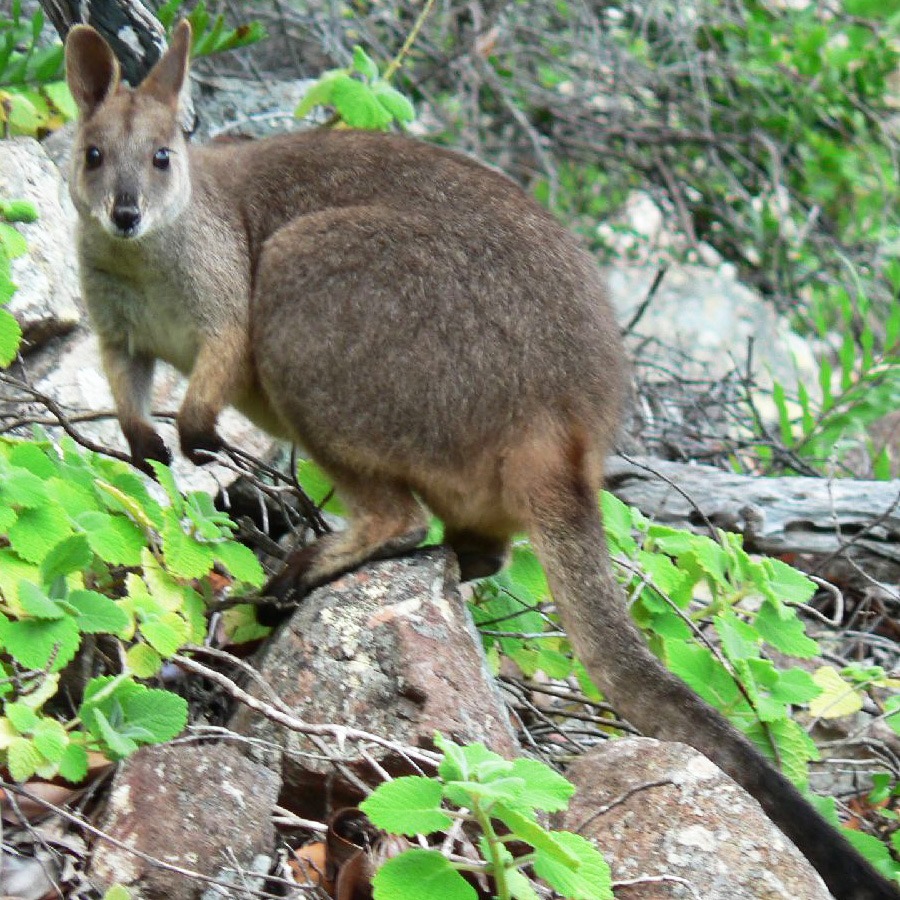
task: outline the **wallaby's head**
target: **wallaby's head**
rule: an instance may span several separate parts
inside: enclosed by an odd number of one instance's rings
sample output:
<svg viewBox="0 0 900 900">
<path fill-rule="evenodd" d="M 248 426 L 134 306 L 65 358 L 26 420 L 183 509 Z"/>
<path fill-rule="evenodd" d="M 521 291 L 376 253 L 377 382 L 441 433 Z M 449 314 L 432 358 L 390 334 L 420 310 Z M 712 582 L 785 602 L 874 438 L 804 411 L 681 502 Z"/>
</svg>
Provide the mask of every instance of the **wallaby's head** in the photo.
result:
<svg viewBox="0 0 900 900">
<path fill-rule="evenodd" d="M 91 26 L 73 26 L 66 40 L 66 79 L 79 111 L 79 123 L 73 148 L 70 190 L 74 203 L 82 219 L 93 221 L 115 237 L 132 240 L 171 222 L 183 211 L 191 195 L 186 141 L 178 121 L 178 100 L 187 72 L 192 30 L 186 20 L 176 27 L 170 46 L 138 88 L 132 90 L 120 82 L 119 65 L 109 45 Z"/>
</svg>

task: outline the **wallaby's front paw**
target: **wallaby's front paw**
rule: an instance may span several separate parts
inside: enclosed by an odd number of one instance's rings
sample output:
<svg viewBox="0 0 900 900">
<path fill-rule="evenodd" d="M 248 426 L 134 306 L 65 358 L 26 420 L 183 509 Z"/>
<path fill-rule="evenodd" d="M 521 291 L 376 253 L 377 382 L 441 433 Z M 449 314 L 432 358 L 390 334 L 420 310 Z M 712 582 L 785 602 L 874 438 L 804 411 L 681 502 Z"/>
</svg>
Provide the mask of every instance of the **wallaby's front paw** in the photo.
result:
<svg viewBox="0 0 900 900">
<path fill-rule="evenodd" d="M 212 455 L 224 448 L 224 442 L 215 429 L 199 429 L 179 423 L 178 427 L 180 446 L 183 454 L 194 464 L 200 466 L 212 462 Z"/>
<path fill-rule="evenodd" d="M 148 425 L 129 429 L 126 435 L 130 448 L 133 464 L 150 476 L 155 478 L 155 473 L 150 465 L 150 461 L 157 461 L 169 465 L 172 460 L 171 452 L 159 434 Z"/>
</svg>

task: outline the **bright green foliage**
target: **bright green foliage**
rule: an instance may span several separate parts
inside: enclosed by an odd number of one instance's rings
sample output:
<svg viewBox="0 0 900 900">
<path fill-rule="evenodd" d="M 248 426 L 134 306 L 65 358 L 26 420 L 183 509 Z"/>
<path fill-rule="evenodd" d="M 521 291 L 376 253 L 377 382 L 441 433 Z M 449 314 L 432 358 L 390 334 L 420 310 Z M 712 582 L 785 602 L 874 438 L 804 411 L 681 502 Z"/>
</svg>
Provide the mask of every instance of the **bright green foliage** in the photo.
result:
<svg viewBox="0 0 900 900">
<path fill-rule="evenodd" d="M 187 18 L 192 27 L 192 41 L 191 54 L 194 58 L 222 52 L 250 45 L 264 39 L 266 35 L 263 26 L 257 21 L 252 21 L 233 28 L 226 27 L 224 14 L 211 15 L 204 0 L 200 0 L 190 12 L 183 12 L 184 0 L 167 0 L 156 12 L 157 18 L 169 32 L 180 18 Z"/>
<path fill-rule="evenodd" d="M 378 66 L 360 46 L 354 48 L 352 64 L 347 68 L 326 72 L 310 87 L 293 114 L 301 119 L 317 106 L 333 107 L 338 120 L 349 127 L 370 130 L 385 130 L 395 123 L 404 125 L 414 120 L 416 113 L 411 102 L 379 75 Z"/>
<path fill-rule="evenodd" d="M 126 888 L 119 884 L 114 884 L 104 895 L 102 900 L 131 900 L 131 894 Z"/>
<path fill-rule="evenodd" d="M 35 442 L 0 440 L 0 667 L 8 681 L 1 690 L 4 705 L 0 725 L 0 754 L 17 780 L 59 775 L 76 782 L 85 776 L 87 749 L 98 749 L 112 759 L 123 758 L 142 744 L 164 741 L 176 735 L 187 722 L 184 700 L 165 690 L 149 689 L 134 680 L 158 677 L 163 663 L 187 643 L 202 642 L 207 630 L 204 596 L 212 594 L 206 578 L 217 564 L 233 577 L 235 590 L 251 590 L 262 583 L 263 572 L 253 553 L 232 539 L 233 523 L 216 510 L 207 494 L 180 494 L 168 469 L 160 465 L 156 471 L 169 503 L 161 503 L 152 497 L 145 480 L 127 465 L 79 449 L 69 437 L 55 444 L 39 436 Z M 74 658 L 88 633 L 120 643 L 127 667 L 121 674 L 101 676 L 89 682 L 76 718 L 63 726 L 52 717 L 59 671 Z"/>
<path fill-rule="evenodd" d="M 410 849 L 382 866 L 373 879 L 374 897 L 378 900 L 409 900 L 413 898 L 449 900 L 476 900 L 477 894 L 473 887 L 467 883 L 449 861 L 439 851 L 420 849 Z"/>
<path fill-rule="evenodd" d="M 562 897 L 578 900 L 612 900 L 611 879 L 607 863 L 590 843 L 579 835 L 545 829 L 537 820 L 535 813 L 564 810 L 575 789 L 567 780 L 546 765 L 531 759 L 506 760 L 479 743 L 462 746 L 437 735 L 435 741 L 444 754 L 436 778 L 406 777 L 382 785 L 360 806 L 375 826 L 395 834 L 411 835 L 445 829 L 459 816 L 478 829 L 478 843 L 484 859 L 478 868 L 492 879 L 498 900 L 533 900 L 537 894 L 527 874 L 531 871 Z M 383 864 L 373 880 L 375 900 L 468 900 L 477 894 L 460 874 L 457 865 L 436 850 L 412 849 Z M 526 844 L 532 851 L 514 858 L 505 845 L 511 842 Z M 503 825 L 504 837 L 498 836 L 497 825 Z"/>
<path fill-rule="evenodd" d="M 39 9 L 28 19 L 23 17 L 20 0 L 14 0 L 10 8 L 9 17 L 0 19 L 0 123 L 5 134 L 39 136 L 56 128 L 75 117 L 76 109 L 63 77 L 63 45 L 57 41 L 40 48 L 38 44 L 45 20 L 43 12 Z"/>
</svg>

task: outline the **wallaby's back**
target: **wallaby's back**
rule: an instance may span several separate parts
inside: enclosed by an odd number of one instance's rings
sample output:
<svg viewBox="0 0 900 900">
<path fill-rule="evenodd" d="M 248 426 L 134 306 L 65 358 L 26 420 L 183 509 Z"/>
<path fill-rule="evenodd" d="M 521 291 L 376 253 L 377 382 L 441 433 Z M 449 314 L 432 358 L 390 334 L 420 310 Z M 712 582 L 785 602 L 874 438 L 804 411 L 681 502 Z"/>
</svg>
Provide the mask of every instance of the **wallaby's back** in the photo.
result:
<svg viewBox="0 0 900 900">
<path fill-rule="evenodd" d="M 596 264 L 551 216 L 504 177 L 460 155 L 388 135 L 339 132 L 315 132 L 248 145 L 234 145 L 202 151 L 226 180 L 251 167 L 261 174 L 253 193 L 242 192 L 257 275 L 251 319 L 253 349 L 266 391 L 287 422 L 303 422 L 303 443 L 346 441 L 370 448 L 373 465 L 395 460 L 427 467 L 463 466 L 520 438 L 522 429 L 547 418 L 586 427 L 601 453 L 612 441 L 621 397 L 624 366 L 616 330 Z"/>
</svg>

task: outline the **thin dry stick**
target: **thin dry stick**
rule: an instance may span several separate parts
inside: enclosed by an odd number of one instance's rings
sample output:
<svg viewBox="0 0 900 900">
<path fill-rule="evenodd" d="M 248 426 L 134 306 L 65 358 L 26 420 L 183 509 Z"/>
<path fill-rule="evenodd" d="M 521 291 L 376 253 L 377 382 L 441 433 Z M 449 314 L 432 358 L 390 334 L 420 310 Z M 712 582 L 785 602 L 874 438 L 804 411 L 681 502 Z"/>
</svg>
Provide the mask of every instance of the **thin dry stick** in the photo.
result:
<svg viewBox="0 0 900 900">
<path fill-rule="evenodd" d="M 306 735 L 336 739 L 341 747 L 345 741 L 372 743 L 398 754 L 411 763 L 417 761 L 428 768 L 435 766 L 440 760 L 440 754 L 401 744 L 353 727 L 330 724 L 315 724 L 306 722 L 272 704 L 264 702 L 250 694 L 225 675 L 188 657 L 179 654 L 171 658 L 181 668 L 206 678 L 224 688 L 231 697 L 288 729 Z"/>
</svg>

